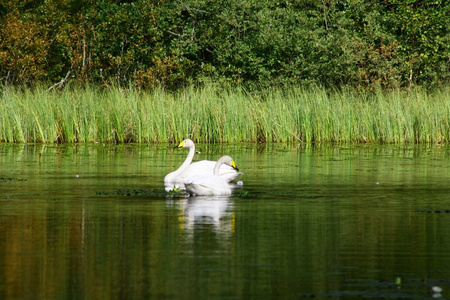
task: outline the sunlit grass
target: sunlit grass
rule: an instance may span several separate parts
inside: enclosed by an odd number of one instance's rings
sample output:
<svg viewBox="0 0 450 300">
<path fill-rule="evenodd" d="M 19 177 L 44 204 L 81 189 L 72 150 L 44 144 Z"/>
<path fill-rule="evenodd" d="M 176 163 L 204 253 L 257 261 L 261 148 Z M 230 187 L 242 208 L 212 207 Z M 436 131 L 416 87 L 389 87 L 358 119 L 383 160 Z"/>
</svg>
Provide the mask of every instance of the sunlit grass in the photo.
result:
<svg viewBox="0 0 450 300">
<path fill-rule="evenodd" d="M 305 89 L 299 88 L 250 91 L 242 88 L 226 89 L 210 86 L 202 88 L 189 87 L 177 92 L 168 92 L 161 88 L 150 91 L 114 87 L 108 88 L 69 88 L 59 91 L 48 91 L 44 88 L 24 89 L 2 88 L 0 102 L 0 142 L 76 143 L 123 143 L 132 142 L 143 143 L 176 142 L 188 137 L 198 142 L 341 142 L 364 143 L 444 143 L 450 140 L 450 88 L 428 93 L 423 90 L 380 92 L 371 94 L 354 91 L 328 91 L 319 88 Z"/>
</svg>

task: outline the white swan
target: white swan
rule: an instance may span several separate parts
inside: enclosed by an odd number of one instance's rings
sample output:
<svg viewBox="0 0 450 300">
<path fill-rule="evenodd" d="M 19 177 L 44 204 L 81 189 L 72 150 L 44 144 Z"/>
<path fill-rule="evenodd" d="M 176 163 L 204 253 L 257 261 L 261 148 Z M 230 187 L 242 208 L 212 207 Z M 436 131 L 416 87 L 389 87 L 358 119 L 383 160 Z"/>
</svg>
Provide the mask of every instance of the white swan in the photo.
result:
<svg viewBox="0 0 450 300">
<path fill-rule="evenodd" d="M 186 190 L 192 195 L 205 196 L 226 196 L 231 195 L 232 191 L 230 186 L 226 180 L 222 177 L 219 174 L 220 167 L 223 165 L 227 165 L 238 171 L 238 169 L 235 164 L 235 163 L 231 157 L 227 155 L 220 158 L 216 163 L 214 168 L 213 175 L 195 175 L 188 179 L 185 185 Z"/>
<path fill-rule="evenodd" d="M 167 174 L 164 179 L 164 182 L 166 191 L 169 191 L 175 188 L 179 188 L 184 189 L 184 182 L 179 182 L 177 181 L 177 177 L 185 170 L 189 167 L 195 154 L 195 145 L 192 140 L 188 139 L 187 140 L 183 140 L 176 148 L 189 148 L 189 152 L 186 159 L 178 169 L 172 172 Z"/>
<path fill-rule="evenodd" d="M 191 177 L 197 174 L 208 175 L 212 175 L 216 162 L 214 161 L 203 160 L 191 164 L 193 158 L 195 154 L 195 145 L 193 141 L 189 139 L 185 139 L 175 148 L 188 148 L 189 152 L 184 162 L 177 170 L 170 173 L 165 176 L 164 181 L 166 192 L 175 189 L 173 188 L 183 189 L 185 188 L 184 183 Z M 229 182 L 243 175 L 237 171 L 229 166 L 224 164 L 220 168 L 219 175 Z"/>
</svg>

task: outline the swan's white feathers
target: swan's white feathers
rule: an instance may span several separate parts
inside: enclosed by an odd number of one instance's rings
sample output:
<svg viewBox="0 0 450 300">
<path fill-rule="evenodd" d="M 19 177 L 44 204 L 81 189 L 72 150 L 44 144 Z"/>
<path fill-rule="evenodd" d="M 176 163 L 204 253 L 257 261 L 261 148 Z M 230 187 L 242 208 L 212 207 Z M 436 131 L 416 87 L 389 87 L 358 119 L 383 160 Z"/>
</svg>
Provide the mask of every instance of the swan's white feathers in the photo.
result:
<svg viewBox="0 0 450 300">
<path fill-rule="evenodd" d="M 189 148 L 189 151 L 187 156 L 185 160 L 180 167 L 176 170 L 167 174 L 164 179 L 164 183 L 166 187 L 166 190 L 170 190 L 174 187 L 180 188 L 184 188 L 184 184 L 183 186 L 178 185 L 179 183 L 183 184 L 185 182 L 179 182 L 178 183 L 177 178 L 185 169 L 189 167 L 195 154 L 195 145 L 192 140 L 188 139 L 186 139 L 179 143 L 179 145 L 175 148 Z"/>
<path fill-rule="evenodd" d="M 195 145 L 193 141 L 189 139 L 186 139 L 180 142 L 176 148 L 188 148 L 189 152 L 183 164 L 176 170 L 166 175 L 164 181 L 166 192 L 175 189 L 173 188 L 185 189 L 185 184 L 188 179 L 195 175 L 200 175 L 209 176 L 213 175 L 213 170 L 216 164 L 215 161 L 204 160 L 192 163 L 193 158 L 195 154 Z M 242 175 L 242 173 L 238 172 L 231 166 L 224 164 L 220 166 L 219 172 L 219 176 L 224 178 L 226 182 L 229 182 L 236 179 Z"/>
<path fill-rule="evenodd" d="M 200 175 L 209 176 L 213 175 L 213 171 L 217 161 L 202 160 L 191 164 L 181 174 L 176 177 L 174 181 L 177 182 L 186 183 L 188 179 L 195 175 Z M 243 175 L 243 173 L 237 172 L 236 169 L 231 166 L 225 164 L 221 164 L 219 171 L 219 176 L 223 178 L 228 182 L 232 181 Z"/>
<path fill-rule="evenodd" d="M 196 174 L 189 178 L 185 183 L 185 187 L 188 192 L 192 195 L 205 196 L 226 196 L 231 195 L 232 191 L 230 186 L 226 180 L 222 177 L 218 175 L 221 166 L 226 165 L 234 169 L 237 169 L 236 165 L 230 156 L 224 156 L 219 159 L 215 165 L 214 170 L 212 175 L 202 175 Z"/>
</svg>

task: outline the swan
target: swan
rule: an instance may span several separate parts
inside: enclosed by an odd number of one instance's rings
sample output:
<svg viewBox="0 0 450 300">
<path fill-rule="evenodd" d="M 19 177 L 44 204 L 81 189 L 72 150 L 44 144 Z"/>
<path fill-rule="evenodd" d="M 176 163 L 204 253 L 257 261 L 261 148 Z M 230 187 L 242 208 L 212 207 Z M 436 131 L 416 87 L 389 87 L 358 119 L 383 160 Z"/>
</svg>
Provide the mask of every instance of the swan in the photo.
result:
<svg viewBox="0 0 450 300">
<path fill-rule="evenodd" d="M 226 165 L 234 169 L 238 170 L 234 161 L 230 156 L 226 155 L 220 158 L 216 163 L 213 171 L 213 175 L 204 175 L 198 174 L 193 176 L 186 181 L 185 186 L 188 193 L 192 195 L 205 196 L 226 196 L 231 195 L 232 190 L 226 179 L 225 179 L 219 175 L 219 170 L 222 165 Z"/>
<path fill-rule="evenodd" d="M 209 175 L 213 175 L 213 170 L 216 164 L 215 161 L 204 160 L 196 162 L 191 164 L 192 161 L 195 154 L 195 146 L 194 142 L 190 139 L 185 139 L 175 148 L 188 148 L 189 150 L 188 154 L 185 160 L 181 166 L 176 170 L 166 175 L 164 179 L 164 183 L 167 192 L 174 189 L 185 189 L 184 183 L 191 177 L 197 174 Z M 220 168 L 219 175 L 229 182 L 239 177 L 243 174 L 238 172 L 230 166 L 224 164 Z"/>
<path fill-rule="evenodd" d="M 176 170 L 167 174 L 164 179 L 164 183 L 166 188 L 166 191 L 169 191 L 173 189 L 178 188 L 184 189 L 184 183 L 182 182 L 177 181 L 177 177 L 186 169 L 189 167 L 195 154 L 195 145 L 192 140 L 188 139 L 186 139 L 179 143 L 179 144 L 176 148 L 189 148 L 189 151 L 187 156 L 185 160 L 180 167 Z"/>
</svg>

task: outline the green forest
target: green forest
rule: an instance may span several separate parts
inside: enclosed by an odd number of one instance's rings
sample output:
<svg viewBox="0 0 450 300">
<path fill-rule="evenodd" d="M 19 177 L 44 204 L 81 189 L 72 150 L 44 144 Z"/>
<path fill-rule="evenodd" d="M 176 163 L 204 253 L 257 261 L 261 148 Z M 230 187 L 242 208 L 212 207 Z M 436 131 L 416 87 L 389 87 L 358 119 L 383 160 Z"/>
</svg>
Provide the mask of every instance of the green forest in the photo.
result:
<svg viewBox="0 0 450 300">
<path fill-rule="evenodd" d="M 0 7 L 0 142 L 38 143 L 153 143 L 176 142 L 188 137 L 198 142 L 330 142 L 373 143 L 446 143 L 450 141 L 450 38 L 448 20 L 450 13 L 450 1 L 413 0 L 302 0 L 294 1 L 258 0 L 97 1 L 87 0 L 2 0 Z"/>
<path fill-rule="evenodd" d="M 159 0 L 118 1 L 66 0 L 1 0 L 0 8 L 0 86 L 31 86 L 40 83 L 59 88 L 70 82 L 103 86 L 117 85 L 144 88 L 163 87 L 167 89 L 174 89 L 191 84 L 218 83 L 226 86 L 273 87 L 292 85 L 331 87 L 349 86 L 365 90 L 407 88 L 418 86 L 426 88 L 439 88 L 448 84 L 450 76 L 449 29 L 450 1 L 422 0 L 257 0 Z"/>
</svg>

